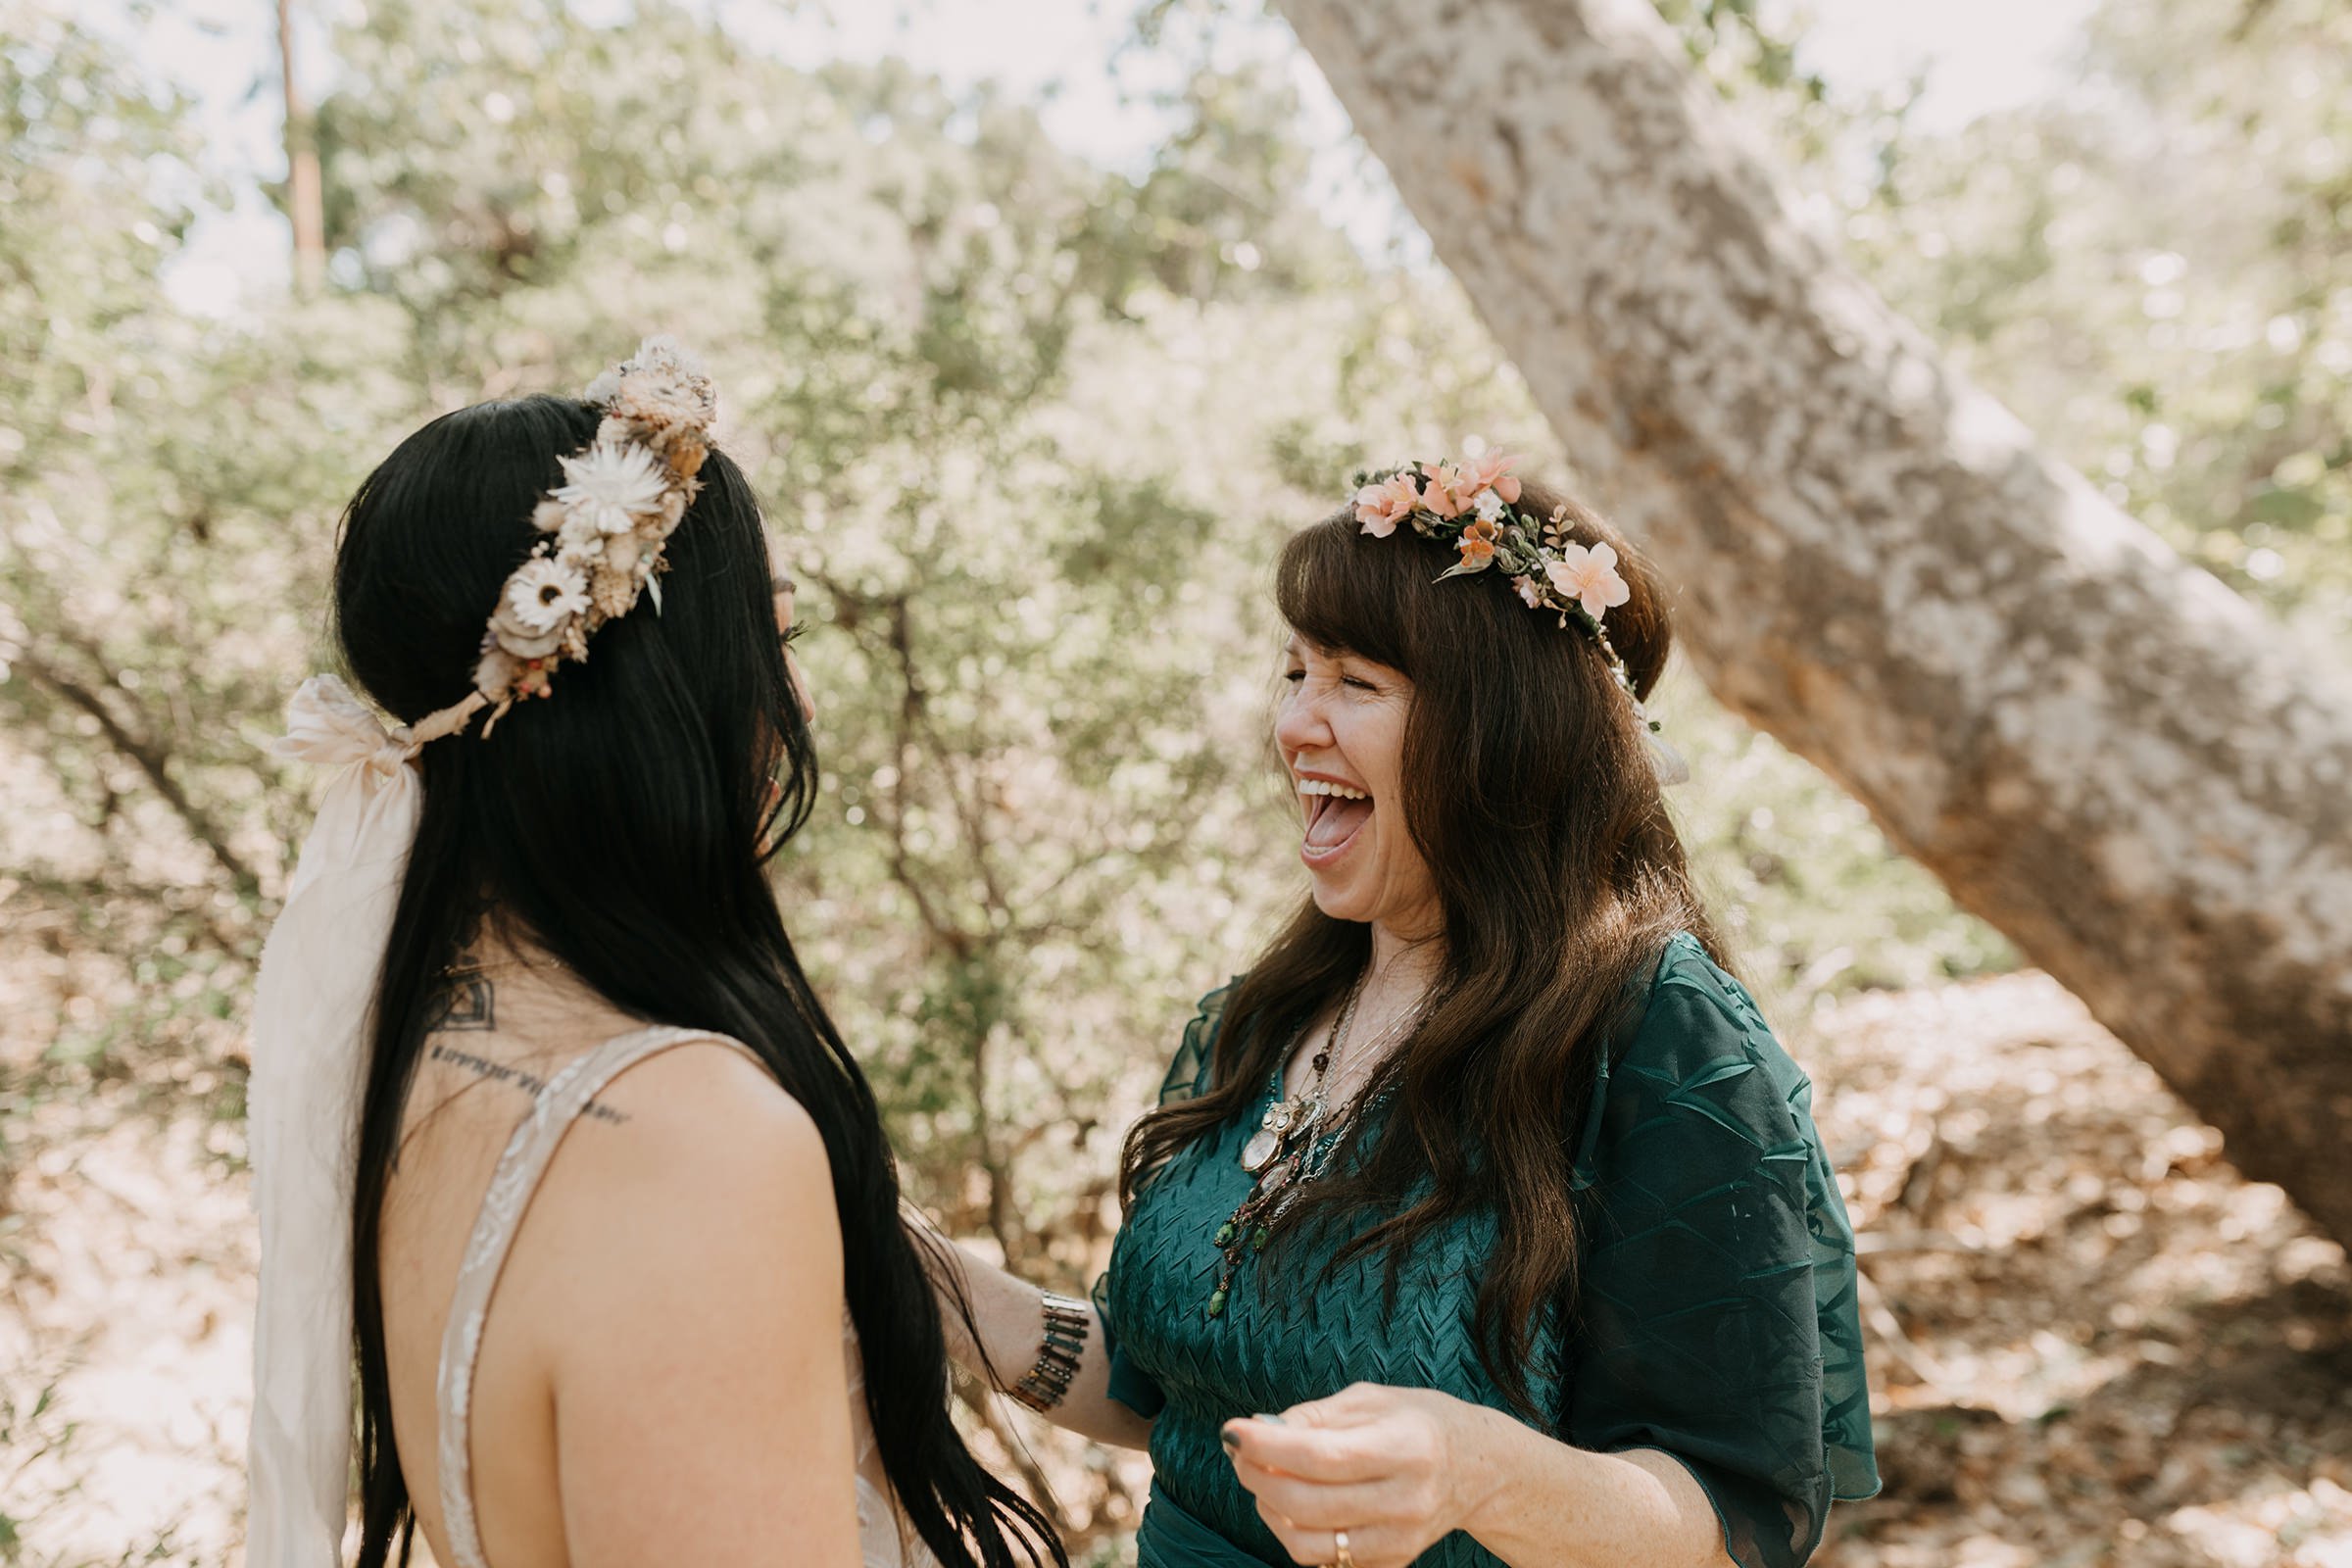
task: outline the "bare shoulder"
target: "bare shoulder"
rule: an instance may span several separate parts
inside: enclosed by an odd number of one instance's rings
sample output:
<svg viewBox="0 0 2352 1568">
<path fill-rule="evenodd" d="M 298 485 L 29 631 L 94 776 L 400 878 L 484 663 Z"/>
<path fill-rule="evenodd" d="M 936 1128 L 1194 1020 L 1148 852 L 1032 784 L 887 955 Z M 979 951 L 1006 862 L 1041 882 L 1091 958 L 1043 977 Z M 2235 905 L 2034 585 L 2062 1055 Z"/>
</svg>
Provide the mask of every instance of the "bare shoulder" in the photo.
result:
<svg viewBox="0 0 2352 1568">
<path fill-rule="evenodd" d="M 539 1233 L 540 1258 L 549 1271 L 577 1283 L 598 1279 L 626 1298 L 658 1277 L 665 1288 L 692 1290 L 697 1282 L 757 1295 L 789 1259 L 793 1293 L 839 1294 L 841 1250 L 830 1165 L 822 1135 L 810 1113 L 759 1064 L 720 1042 L 694 1042 L 671 1047 L 634 1064 L 608 1084 L 553 1161 L 533 1204 L 529 1230 Z"/>
<path fill-rule="evenodd" d="M 813 1206 L 829 1220 L 833 1212 L 830 1167 L 822 1136 L 811 1114 L 760 1064 L 729 1045 L 698 1040 L 671 1047 L 637 1062 L 612 1080 L 596 1098 L 595 1108 L 609 1135 L 578 1141 L 574 1176 L 609 1201 L 622 1196 L 608 1189 L 618 1185 L 655 1206 L 719 1196 L 770 1218 L 782 1217 L 778 1207 Z"/>
<path fill-rule="evenodd" d="M 775 1152 L 779 1147 L 822 1157 L 822 1138 L 810 1113 L 760 1065 L 736 1047 L 714 1040 L 696 1040 L 669 1047 L 640 1060 L 613 1078 L 597 1097 L 597 1105 L 646 1131 L 648 1141 L 673 1146 L 680 1141 L 731 1147 L 738 1138 L 749 1140 L 752 1149 Z"/>
<path fill-rule="evenodd" d="M 788 1533 L 804 1538 L 812 1561 L 856 1561 L 855 1437 L 845 1356 L 842 1243 L 826 1148 L 815 1119 L 758 1064 L 719 1043 L 674 1046 L 628 1068 L 598 1097 L 612 1118 L 575 1127 L 550 1170 L 526 1230 L 539 1232 L 524 1320 L 536 1326 L 554 1420 L 567 1533 L 596 1548 L 574 1562 L 756 1562 Z"/>
</svg>

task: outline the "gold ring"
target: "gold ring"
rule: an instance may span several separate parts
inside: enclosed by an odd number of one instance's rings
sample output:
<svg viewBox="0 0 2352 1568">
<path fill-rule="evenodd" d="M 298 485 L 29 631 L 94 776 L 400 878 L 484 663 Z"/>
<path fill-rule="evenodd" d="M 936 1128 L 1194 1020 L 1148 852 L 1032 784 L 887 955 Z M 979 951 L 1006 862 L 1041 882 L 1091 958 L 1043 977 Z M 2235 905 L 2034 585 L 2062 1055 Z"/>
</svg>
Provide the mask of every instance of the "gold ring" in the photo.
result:
<svg viewBox="0 0 2352 1568">
<path fill-rule="evenodd" d="M 1356 1568 L 1351 1553 L 1348 1531 L 1338 1529 L 1335 1533 L 1335 1556 L 1333 1568 Z"/>
</svg>

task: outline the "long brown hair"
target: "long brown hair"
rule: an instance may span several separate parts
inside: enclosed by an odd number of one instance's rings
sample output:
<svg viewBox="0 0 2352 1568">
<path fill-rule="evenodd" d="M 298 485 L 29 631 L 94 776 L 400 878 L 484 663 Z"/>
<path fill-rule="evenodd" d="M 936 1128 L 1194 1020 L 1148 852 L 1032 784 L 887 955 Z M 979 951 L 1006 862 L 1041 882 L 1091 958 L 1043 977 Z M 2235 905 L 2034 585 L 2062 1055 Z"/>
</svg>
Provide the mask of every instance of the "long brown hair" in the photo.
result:
<svg viewBox="0 0 2352 1568">
<path fill-rule="evenodd" d="M 1495 1247 L 1480 1284 L 1476 1326 L 1486 1368 L 1528 1415 L 1539 1418 L 1524 1366 L 1544 1312 L 1573 1308 L 1580 1245 L 1569 1164 L 1601 1052 L 1640 1004 L 1664 942 L 1683 929 L 1730 967 L 1695 890 L 1632 709 L 1589 632 L 1526 606 L 1499 573 L 1437 582 L 1454 552 L 1403 529 L 1386 540 L 1364 536 L 1347 509 L 1292 536 L 1280 555 L 1275 591 L 1282 615 L 1302 639 L 1391 665 L 1414 682 L 1402 754 L 1402 808 L 1443 903 L 1445 958 L 1428 1015 L 1365 1085 L 1365 1102 L 1387 1096 L 1384 1135 L 1356 1145 L 1358 1120 L 1323 1181 L 1308 1189 L 1276 1238 L 1377 1215 L 1340 1247 L 1328 1267 L 1385 1249 L 1389 1293 L 1415 1240 L 1482 1209 L 1495 1216 Z M 1151 1112 L 1130 1132 L 1123 1154 L 1122 1200 L 1132 1203 L 1147 1173 L 1247 1108 L 1301 1028 L 1332 1005 L 1369 961 L 1369 926 L 1326 915 L 1306 900 L 1228 998 L 1207 1092 Z M 1672 647 L 1669 614 L 1656 573 L 1611 525 L 1571 498 L 1529 482 L 1518 509 L 1541 518 L 1563 507 L 1577 542 L 1614 546 L 1631 597 L 1605 622 L 1639 694 L 1653 688 Z"/>
</svg>

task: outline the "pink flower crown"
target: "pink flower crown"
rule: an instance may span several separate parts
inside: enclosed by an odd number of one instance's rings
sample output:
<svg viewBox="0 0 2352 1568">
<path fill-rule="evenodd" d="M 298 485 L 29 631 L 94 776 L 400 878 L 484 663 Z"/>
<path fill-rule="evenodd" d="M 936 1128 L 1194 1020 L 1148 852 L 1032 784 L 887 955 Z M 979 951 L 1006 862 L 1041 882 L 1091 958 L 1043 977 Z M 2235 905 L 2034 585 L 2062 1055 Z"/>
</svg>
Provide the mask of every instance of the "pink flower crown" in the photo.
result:
<svg viewBox="0 0 2352 1568">
<path fill-rule="evenodd" d="M 1496 451 L 1452 463 L 1414 463 L 1381 472 L 1358 473 L 1352 506 L 1362 534 L 1389 538 L 1400 523 L 1409 523 L 1417 534 L 1453 547 L 1460 558 L 1438 580 L 1500 568 L 1527 607 L 1556 612 L 1562 630 L 1574 622 L 1590 634 L 1632 706 L 1664 783 L 1688 779 L 1688 764 L 1659 738 L 1660 722 L 1650 718 L 1603 623 L 1608 610 L 1627 603 L 1632 592 L 1617 568 L 1619 556 L 1606 540 L 1588 546 L 1574 539 L 1564 504 L 1544 520 L 1518 509 L 1523 487 L 1511 470 L 1518 459 Z"/>
</svg>

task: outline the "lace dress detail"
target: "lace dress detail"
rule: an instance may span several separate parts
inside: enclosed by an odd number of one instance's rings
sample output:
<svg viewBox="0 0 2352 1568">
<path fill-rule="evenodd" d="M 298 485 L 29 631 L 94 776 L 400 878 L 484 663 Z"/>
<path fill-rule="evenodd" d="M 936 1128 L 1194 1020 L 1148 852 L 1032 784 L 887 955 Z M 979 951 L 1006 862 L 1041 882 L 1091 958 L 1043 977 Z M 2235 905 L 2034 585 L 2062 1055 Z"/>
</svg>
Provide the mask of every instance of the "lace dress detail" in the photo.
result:
<svg viewBox="0 0 2352 1568">
<path fill-rule="evenodd" d="M 531 1198 L 567 1130 L 600 1092 L 623 1071 L 667 1049 L 699 1041 L 728 1046 L 757 1061 L 749 1048 L 726 1036 L 662 1025 L 616 1037 L 565 1065 L 536 1094 L 532 1107 L 515 1128 L 493 1173 L 460 1267 L 438 1366 L 438 1462 L 443 1517 L 455 1568 L 488 1568 L 479 1534 L 470 1475 L 470 1399 L 481 1340 L 493 1292 Z M 936 1559 L 906 1529 L 889 1495 L 864 1409 L 862 1366 L 855 1332 L 845 1315 L 843 1331 L 857 1450 L 857 1498 L 863 1568 L 936 1568 Z"/>
</svg>

